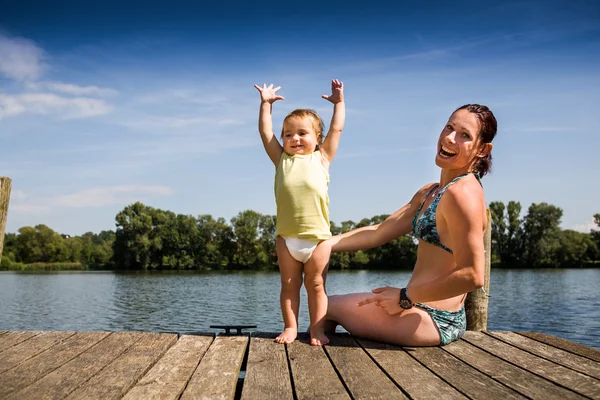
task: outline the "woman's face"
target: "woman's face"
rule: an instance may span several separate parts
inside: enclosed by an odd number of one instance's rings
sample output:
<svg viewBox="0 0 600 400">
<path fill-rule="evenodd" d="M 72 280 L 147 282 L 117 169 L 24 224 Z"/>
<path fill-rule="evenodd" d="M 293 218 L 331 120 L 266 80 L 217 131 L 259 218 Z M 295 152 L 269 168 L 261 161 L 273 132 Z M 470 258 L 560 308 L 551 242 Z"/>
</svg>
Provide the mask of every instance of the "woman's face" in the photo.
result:
<svg viewBox="0 0 600 400">
<path fill-rule="evenodd" d="M 436 158 L 436 164 L 441 168 L 470 171 L 473 164 L 478 156 L 485 155 L 488 151 L 487 146 L 481 146 L 480 129 L 480 124 L 476 114 L 472 113 L 465 109 L 461 109 L 452 114 L 441 133 L 438 142 L 438 146 Z"/>
</svg>

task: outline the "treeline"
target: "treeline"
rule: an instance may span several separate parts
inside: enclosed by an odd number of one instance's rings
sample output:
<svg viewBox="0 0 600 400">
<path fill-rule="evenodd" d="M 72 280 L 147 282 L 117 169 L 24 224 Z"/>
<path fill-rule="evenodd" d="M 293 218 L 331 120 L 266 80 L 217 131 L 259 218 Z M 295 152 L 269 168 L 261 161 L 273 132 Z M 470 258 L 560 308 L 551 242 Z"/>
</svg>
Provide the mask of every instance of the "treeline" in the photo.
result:
<svg viewBox="0 0 600 400">
<path fill-rule="evenodd" d="M 46 265 L 47 269 L 82 269 L 153 270 L 171 269 L 184 270 L 245 269 L 253 270 L 277 268 L 275 244 L 275 216 L 261 214 L 251 210 L 242 211 L 228 222 L 222 218 L 215 219 L 209 215 L 190 216 L 153 208 L 138 202 L 124 208 L 116 217 L 116 231 L 103 231 L 99 234 L 92 233 L 71 237 L 57 233 L 45 225 L 20 228 L 18 234 L 6 233 L 1 265 L 2 269 L 22 269 L 34 265 Z M 522 219 L 520 203 L 511 201 L 506 206 L 500 202 L 493 202 L 489 205 L 493 220 L 492 243 L 492 260 L 496 265 L 512 267 L 578 267 L 592 265 L 600 259 L 600 231 L 585 233 L 559 229 L 562 209 L 545 203 L 532 204 Z M 332 254 L 330 269 L 412 269 L 416 259 L 416 240 L 410 233 L 375 249 L 350 253 Z M 333 235 L 357 228 L 382 222 L 389 215 L 380 215 L 357 222 L 345 221 L 338 225 L 332 222 L 331 228 Z M 595 221 L 600 228 L 600 214 L 595 214 Z"/>
<path fill-rule="evenodd" d="M 71 269 L 76 270 L 96 268 L 108 268 L 112 265 L 113 247 L 115 236 L 114 231 L 103 231 L 98 234 L 89 232 L 77 237 L 71 237 L 59 234 L 45 225 L 41 224 L 34 227 L 23 227 L 19 229 L 18 234 L 12 233 L 6 233 L 0 269 L 35 269 L 66 270 Z"/>
<path fill-rule="evenodd" d="M 506 206 L 501 202 L 492 202 L 489 206 L 493 221 L 492 230 L 492 261 L 502 266 L 531 268 L 542 267 L 576 267 L 593 265 L 600 261 L 600 230 L 593 230 L 589 233 L 584 233 L 571 230 L 563 230 L 559 227 L 563 212 L 560 208 L 546 203 L 532 204 L 529 208 L 524 218 L 520 218 L 521 206 L 520 202 L 510 201 Z M 600 228 L 600 214 L 594 214 L 594 223 Z"/>
<path fill-rule="evenodd" d="M 228 223 L 222 218 L 215 219 L 209 215 L 192 216 L 177 214 L 136 203 L 127 207 L 116 216 L 117 225 L 113 258 L 115 269 L 246 269 L 253 270 L 277 268 L 275 241 L 276 216 L 261 214 L 251 210 L 242 211 Z M 363 252 L 333 255 L 330 264 L 331 268 L 398 268 L 398 265 L 413 266 L 416 256 L 416 244 L 410 237 L 403 237 L 376 249 Z M 332 234 L 336 234 L 362 226 L 379 223 L 388 216 L 383 215 L 363 220 L 357 224 L 351 221 L 344 222 L 341 226 L 331 223 Z"/>
</svg>

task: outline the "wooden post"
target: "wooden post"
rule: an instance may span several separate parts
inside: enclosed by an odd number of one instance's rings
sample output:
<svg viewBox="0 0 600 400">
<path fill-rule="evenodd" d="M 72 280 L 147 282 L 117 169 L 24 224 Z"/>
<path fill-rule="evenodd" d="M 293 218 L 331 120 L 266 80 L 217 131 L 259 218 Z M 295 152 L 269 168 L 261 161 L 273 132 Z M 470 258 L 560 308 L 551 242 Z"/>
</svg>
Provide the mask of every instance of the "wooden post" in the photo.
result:
<svg viewBox="0 0 600 400">
<path fill-rule="evenodd" d="M 12 184 L 12 180 L 8 177 L 0 177 L 0 260 L 1 260 L 5 234 L 6 223 L 10 196 Z"/>
<path fill-rule="evenodd" d="M 476 290 L 468 294 L 465 303 L 465 308 L 467 320 L 467 330 L 478 331 L 482 331 L 487 330 L 488 314 L 488 297 L 486 294 L 490 293 L 491 252 L 491 233 L 492 222 L 490 210 L 486 210 L 487 221 L 488 221 L 484 235 L 485 261 L 485 273 L 484 284 L 485 294 L 482 290 Z"/>
</svg>

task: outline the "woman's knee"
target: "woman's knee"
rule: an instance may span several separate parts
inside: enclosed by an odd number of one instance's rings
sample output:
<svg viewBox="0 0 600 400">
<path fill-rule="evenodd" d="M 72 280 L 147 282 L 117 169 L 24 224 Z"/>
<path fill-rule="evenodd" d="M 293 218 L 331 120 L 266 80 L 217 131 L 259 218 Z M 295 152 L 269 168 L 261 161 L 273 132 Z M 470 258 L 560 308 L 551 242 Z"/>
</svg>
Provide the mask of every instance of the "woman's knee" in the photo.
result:
<svg viewBox="0 0 600 400">
<path fill-rule="evenodd" d="M 327 318 L 335 320 L 339 322 L 346 317 L 351 316 L 353 312 L 357 311 L 357 304 L 358 300 L 356 300 L 358 294 L 346 294 L 344 295 L 332 295 L 328 296 L 328 301 Z"/>
</svg>

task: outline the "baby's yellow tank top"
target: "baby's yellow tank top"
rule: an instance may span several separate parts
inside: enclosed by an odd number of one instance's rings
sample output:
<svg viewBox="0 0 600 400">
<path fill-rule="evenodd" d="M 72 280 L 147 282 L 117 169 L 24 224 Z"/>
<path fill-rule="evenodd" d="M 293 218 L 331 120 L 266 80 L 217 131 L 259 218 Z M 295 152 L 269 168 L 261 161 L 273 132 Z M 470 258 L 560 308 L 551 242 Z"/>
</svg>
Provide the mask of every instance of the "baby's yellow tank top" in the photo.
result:
<svg viewBox="0 0 600 400">
<path fill-rule="evenodd" d="M 274 185 L 277 209 L 276 235 L 288 236 L 311 240 L 324 240 L 331 237 L 328 209 L 329 201 L 328 190 L 329 174 L 322 164 L 321 153 L 319 150 L 307 155 L 295 155 L 291 156 L 284 152 L 277 167 Z"/>
</svg>

